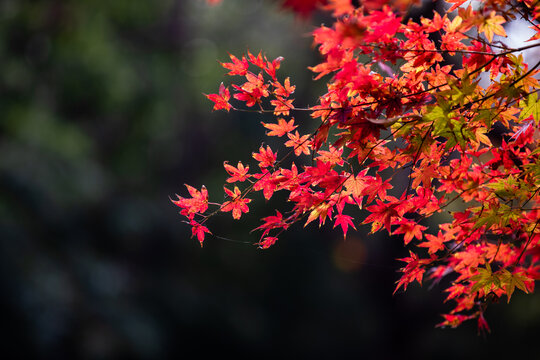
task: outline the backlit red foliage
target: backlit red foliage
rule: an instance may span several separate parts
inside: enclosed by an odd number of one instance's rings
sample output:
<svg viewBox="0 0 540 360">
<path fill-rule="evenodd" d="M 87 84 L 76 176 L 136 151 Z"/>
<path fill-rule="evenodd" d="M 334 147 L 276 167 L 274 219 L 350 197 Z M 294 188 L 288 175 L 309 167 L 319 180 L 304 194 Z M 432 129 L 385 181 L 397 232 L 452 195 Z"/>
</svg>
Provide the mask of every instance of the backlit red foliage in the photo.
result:
<svg viewBox="0 0 540 360">
<path fill-rule="evenodd" d="M 314 107 L 300 108 L 294 102 L 294 87 L 287 76 L 282 80 L 276 73 L 283 58 L 269 59 L 264 55 L 230 56 L 231 63 L 221 63 L 231 77 L 233 96 L 222 83 L 217 94 L 206 95 L 214 104 L 214 110 L 246 107 L 276 115 L 276 121 L 263 123 L 268 135 L 283 138 L 283 147 L 278 151 L 265 145 L 251 155 L 256 162 L 250 166 L 224 164 L 234 191 L 225 188 L 226 200 L 208 214 L 208 192 L 188 186 L 190 197 L 179 197 L 175 201 L 201 243 L 209 231 L 205 226 L 213 213 L 231 211 L 235 219 L 249 211 L 248 204 L 256 191 L 269 200 L 277 191 L 286 192 L 288 200 L 285 209 L 262 219 L 260 239 L 254 243 L 264 250 L 275 244 L 281 233 L 296 223 L 327 223 L 342 230 L 344 236 L 358 224 L 369 224 L 372 232 L 402 234 L 410 256 L 398 260 L 405 263 L 395 289 L 406 290 L 410 283 L 451 279 L 447 299 L 453 306 L 440 325 L 454 327 L 469 319 L 477 319 L 479 330 L 490 331 L 483 314 L 490 302 L 504 296 L 509 301 L 516 288 L 526 293 L 533 292 L 535 283 L 540 277 L 540 110 L 538 74 L 539 60 L 526 64 L 521 51 L 540 46 L 540 6 L 537 0 L 483 0 L 473 7 L 460 0 L 448 0 L 448 12 L 416 21 L 404 19 L 407 9 L 419 1 L 362 1 L 363 7 L 357 7 L 349 0 L 329 0 L 322 5 L 334 16 L 334 23 L 314 30 L 312 39 L 323 61 L 310 68 L 316 79 L 324 79 L 328 88 Z M 508 45 L 505 24 L 523 18 L 535 32 L 528 45 L 516 49 Z M 323 1 L 285 1 L 284 3 L 306 15 Z M 318 126 L 314 132 L 304 133 L 298 129 L 299 119 L 306 112 Z M 428 228 L 426 219 L 442 213 L 450 220 Z M 346 213 L 354 208 L 365 209 L 369 214 L 363 219 L 355 219 Z M 392 179 L 401 172 L 407 175 L 408 183 L 398 189 Z M 496 126 L 506 130 L 497 144 L 490 138 Z M 447 56 L 459 57 L 462 67 L 446 63 Z M 294 159 L 290 166 L 283 166 L 286 157 Z"/>
</svg>

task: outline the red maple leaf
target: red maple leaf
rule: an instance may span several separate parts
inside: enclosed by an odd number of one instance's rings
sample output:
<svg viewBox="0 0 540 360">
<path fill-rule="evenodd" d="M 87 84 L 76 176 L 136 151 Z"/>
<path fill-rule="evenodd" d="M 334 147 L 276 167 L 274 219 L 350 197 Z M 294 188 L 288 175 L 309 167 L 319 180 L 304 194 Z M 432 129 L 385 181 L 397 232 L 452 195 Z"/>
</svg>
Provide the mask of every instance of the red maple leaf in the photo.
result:
<svg viewBox="0 0 540 360">
<path fill-rule="evenodd" d="M 468 0 L 444 0 L 449 3 L 453 3 L 453 4 L 448 11 L 449 12 L 451 12 L 460 6 Z"/>
<path fill-rule="evenodd" d="M 377 200 L 377 204 L 369 206 L 366 210 L 370 211 L 370 215 L 363 221 L 366 223 L 373 222 L 372 227 L 372 232 L 379 230 L 383 225 L 390 234 L 391 231 L 392 220 L 397 217 L 400 217 L 399 206 L 400 204 L 398 200 L 388 195 L 387 199 L 389 203 L 384 202 L 380 200 Z"/>
<path fill-rule="evenodd" d="M 249 67 L 249 63 L 245 57 L 242 57 L 242 60 L 240 60 L 235 56 L 231 54 L 229 54 L 229 58 L 233 61 L 229 63 L 220 63 L 222 66 L 231 71 L 227 74 L 230 75 L 238 75 L 243 76 L 247 74 L 247 71 Z"/>
<path fill-rule="evenodd" d="M 254 186 L 254 190 L 258 191 L 263 190 L 263 194 L 265 199 L 269 200 L 280 184 L 281 182 L 285 180 L 285 177 L 281 175 L 281 171 L 276 171 L 272 173 L 265 170 L 263 173 L 256 174 L 254 175 L 257 180 Z"/>
<path fill-rule="evenodd" d="M 286 229 L 287 225 L 283 220 L 283 216 L 280 212 L 276 210 L 276 215 L 274 216 L 270 216 L 263 218 L 264 224 L 256 228 L 255 230 L 264 230 L 263 235 L 267 233 L 269 231 L 273 229 L 282 227 Z"/>
<path fill-rule="evenodd" d="M 239 219 L 242 213 L 246 213 L 250 211 L 247 205 L 252 200 L 242 197 L 242 192 L 236 186 L 233 192 L 228 189 L 224 187 L 225 192 L 231 199 L 223 204 L 221 211 L 224 212 L 232 211 L 232 215 L 234 219 Z"/>
<path fill-rule="evenodd" d="M 406 291 L 408 284 L 416 280 L 421 284 L 423 276 L 425 269 L 424 265 L 428 264 L 431 261 L 428 259 L 421 259 L 414 253 L 410 250 L 410 257 L 403 258 L 397 260 L 402 261 L 407 263 L 406 267 L 399 269 L 404 273 L 400 279 L 397 283 L 394 293 L 402 286 Z"/>
<path fill-rule="evenodd" d="M 489 333 L 491 332 L 490 328 L 484 316 L 483 312 L 481 312 L 477 320 L 478 333 L 485 334 L 486 332 Z"/>
<path fill-rule="evenodd" d="M 445 290 L 445 291 L 450 293 L 449 294 L 445 300 L 445 302 L 460 296 L 470 289 L 466 286 L 458 283 L 459 284 L 454 284 L 450 287 Z"/>
<path fill-rule="evenodd" d="M 206 95 L 214 104 L 214 110 L 238 110 L 229 103 L 231 96 L 241 102 L 247 112 L 275 115 L 275 120 L 262 122 L 269 136 L 286 137 L 283 141 L 290 150 L 280 160 L 270 147 L 263 145 L 252 155 L 261 170 L 250 175 L 248 166 L 224 164 L 229 183 L 250 181 L 243 191 L 225 189 L 227 196 L 219 208 L 237 219 L 249 211 L 249 193 L 261 192 L 267 200 L 280 190 L 291 205 L 285 215 L 279 212 L 263 219 L 258 246 L 265 249 L 276 243 L 279 235 L 291 225 L 306 219 L 305 225 L 319 219 L 319 227 L 328 219 L 345 234 L 356 223 L 344 211 L 345 205 L 369 211 L 363 223 L 371 223 L 371 232 L 383 229 L 403 236 L 405 245 L 424 248 L 400 260 L 405 262 L 394 292 L 422 279 L 426 273 L 435 284 L 452 272 L 453 280 L 447 299 L 455 303 L 442 325 L 456 326 L 465 320 L 476 318 L 481 331 L 490 331 L 483 315 L 489 290 L 498 297 L 506 295 L 509 301 L 515 287 L 532 293 L 535 279 L 540 278 L 539 203 L 540 194 L 535 173 L 539 160 L 538 97 L 533 91 L 538 88 L 538 69 L 529 66 L 516 48 L 498 49 L 493 40 L 494 35 L 505 36 L 504 22 L 518 16 L 516 8 L 500 6 L 503 0 L 481 0 L 478 7 L 462 7 L 466 0 L 446 0 L 459 15 L 438 13 L 418 21 L 402 21 L 401 14 L 422 0 L 279 0 L 282 5 L 307 16 L 319 5 L 333 13 L 332 23 L 312 31 L 314 45 L 322 59 L 311 68 L 317 80 L 328 74 L 325 89 L 314 106 L 293 108 L 292 94 L 296 90 L 288 77 L 278 81 L 276 74 L 283 57 L 270 61 L 262 52 L 235 57 L 222 64 L 231 76 L 240 75 L 228 90 L 222 83 L 217 94 Z M 207 219 L 208 195 L 204 187 L 201 191 L 188 187 L 191 196 L 173 201 L 181 210 L 201 244 L 209 230 L 195 216 Z M 420 222 L 439 212 L 447 212 L 452 220 L 438 224 L 438 235 L 426 234 Z M 291 111 L 307 114 L 316 121 L 310 132 L 299 132 L 294 119 L 288 117 Z M 539 19 L 540 9 L 536 0 L 521 0 L 530 10 L 531 19 Z M 493 142 L 490 134 L 495 124 L 506 129 L 501 139 Z M 444 65 L 444 55 L 461 57 L 461 66 Z M 458 200 L 466 209 L 453 212 L 449 205 Z M 481 71 L 488 74 L 485 87 L 478 84 Z M 452 252 L 446 251 L 447 243 L 452 242 Z M 417 253 L 429 253 L 422 260 Z M 293 163 L 303 162 L 300 169 Z M 311 155 L 308 163 L 303 155 Z"/>
<path fill-rule="evenodd" d="M 311 154 L 310 153 L 309 146 L 310 144 L 308 140 L 310 136 L 308 135 L 300 136 L 297 130 L 294 134 L 292 133 L 288 133 L 287 136 L 291 139 L 286 142 L 285 141 L 285 146 L 294 148 L 294 152 L 296 156 L 298 156 L 303 153 L 307 155 Z"/>
<path fill-rule="evenodd" d="M 203 185 L 200 191 L 191 186 L 186 184 L 188 191 L 193 198 L 184 198 L 177 195 L 178 200 L 170 200 L 175 204 L 183 209 L 179 212 L 185 216 L 192 220 L 195 214 L 199 213 L 203 213 L 207 210 L 208 206 L 208 192 L 205 186 Z"/>
<path fill-rule="evenodd" d="M 420 225 L 414 221 L 407 219 L 402 219 L 399 223 L 399 227 L 392 234 L 404 234 L 404 242 L 406 246 L 411 240 L 412 242 L 413 237 L 417 238 L 418 240 L 422 239 L 423 235 L 423 231 L 427 229 L 427 227 Z"/>
<path fill-rule="evenodd" d="M 438 235 L 436 236 L 429 234 L 425 234 L 425 236 L 428 241 L 423 242 L 418 245 L 420 247 L 424 247 L 428 248 L 428 252 L 429 254 L 433 254 L 440 250 L 444 250 L 445 249 L 444 242 L 447 241 L 444 237 L 442 233 L 439 231 Z"/>
<path fill-rule="evenodd" d="M 474 317 L 472 315 L 450 314 L 444 314 L 442 315 L 445 320 L 441 323 L 437 324 L 437 327 L 441 327 L 450 326 L 453 328 L 455 328 L 460 325 L 464 321 L 472 319 Z"/>
<path fill-rule="evenodd" d="M 203 242 L 205 237 L 205 233 L 207 233 L 211 234 L 211 233 L 208 229 L 208 228 L 200 224 L 193 220 L 190 223 L 192 227 L 192 237 L 196 236 L 200 243 L 201 247 L 203 246 Z"/>
<path fill-rule="evenodd" d="M 236 168 L 235 167 L 230 165 L 229 165 L 226 160 L 224 163 L 224 167 L 227 172 L 231 177 L 226 180 L 229 183 L 237 182 L 238 181 L 242 182 L 246 180 L 251 176 L 249 174 L 248 176 L 249 166 L 245 167 L 244 166 L 241 162 L 238 162 L 238 164 Z"/>
<path fill-rule="evenodd" d="M 334 227 L 334 228 L 339 225 L 340 225 L 343 231 L 344 239 L 346 238 L 347 231 L 349 226 L 356 230 L 356 229 L 352 221 L 353 217 L 340 213 L 335 216 Z"/>
<path fill-rule="evenodd" d="M 259 161 L 259 167 L 262 169 L 273 166 L 276 160 L 276 154 L 272 152 L 271 148 L 268 145 L 265 150 L 265 148 L 261 146 L 258 153 L 253 153 L 252 155 L 255 160 Z"/>
<path fill-rule="evenodd" d="M 230 94 L 229 89 L 224 86 L 223 81 L 220 85 L 218 94 L 205 94 L 206 97 L 210 100 L 214 102 L 214 106 L 213 110 L 215 111 L 216 110 L 225 109 L 228 111 L 233 107 L 229 104 Z"/>
<path fill-rule="evenodd" d="M 373 201 L 373 199 L 377 196 L 384 201 L 387 197 L 386 190 L 394 188 L 389 181 L 383 181 L 379 174 L 377 172 L 376 177 L 373 181 L 369 182 L 367 186 L 364 188 L 363 193 L 369 196 L 367 202 L 368 204 Z"/>
<path fill-rule="evenodd" d="M 321 154 L 316 159 L 333 165 L 337 165 L 341 166 L 345 163 L 342 156 L 343 152 L 343 148 L 336 149 L 335 147 L 331 146 L 329 146 L 329 151 L 321 150 L 318 151 L 318 154 Z"/>
<path fill-rule="evenodd" d="M 280 68 L 280 64 L 284 59 L 284 58 L 280 56 L 275 59 L 272 62 L 268 61 L 265 70 L 265 72 L 272 77 L 273 80 L 277 80 L 276 77 L 276 70 Z"/>
<path fill-rule="evenodd" d="M 276 80 L 273 84 L 275 88 L 274 93 L 279 96 L 286 98 L 290 96 L 294 92 L 296 87 L 290 85 L 290 79 L 288 76 L 284 81 L 283 85 L 277 81 Z"/>
<path fill-rule="evenodd" d="M 260 103 L 262 98 L 266 97 L 270 94 L 268 90 L 269 85 L 265 83 L 264 77 L 262 73 L 256 75 L 250 72 L 246 72 L 245 76 L 246 76 L 247 81 L 240 86 L 232 84 L 233 88 L 238 91 L 234 96 L 235 99 L 246 102 L 246 106 L 250 107 L 256 104 L 256 103 Z"/>
<path fill-rule="evenodd" d="M 255 245 L 259 245 L 259 248 L 262 249 L 267 249 L 271 246 L 275 244 L 275 242 L 279 239 L 276 237 L 268 236 L 263 238 Z"/>
<path fill-rule="evenodd" d="M 261 68 L 261 69 L 265 69 L 267 64 L 267 62 L 260 51 L 257 56 L 255 56 L 250 52 L 248 50 L 248 60 L 254 65 Z"/>
</svg>

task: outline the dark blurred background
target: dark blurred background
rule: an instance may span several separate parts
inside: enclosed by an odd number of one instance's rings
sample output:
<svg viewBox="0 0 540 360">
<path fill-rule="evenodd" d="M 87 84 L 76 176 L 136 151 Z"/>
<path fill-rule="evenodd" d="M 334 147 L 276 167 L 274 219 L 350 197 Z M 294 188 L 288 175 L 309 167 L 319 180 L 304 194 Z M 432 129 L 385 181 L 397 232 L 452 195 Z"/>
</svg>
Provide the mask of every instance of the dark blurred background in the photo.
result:
<svg viewBox="0 0 540 360">
<path fill-rule="evenodd" d="M 314 226 L 294 228 L 266 252 L 250 244 L 258 240 L 258 234 L 250 233 L 261 217 L 271 215 L 274 203 L 258 198 L 243 222 L 234 222 L 228 213 L 210 221 L 212 231 L 233 241 L 209 237 L 202 249 L 168 198 L 176 193 L 186 194 L 183 184 L 206 185 L 212 198 L 219 202 L 225 177 L 222 161 L 251 163 L 250 154 L 265 140 L 261 114 L 211 112 L 212 104 L 201 94 L 216 92 L 220 81 L 230 81 L 217 61 L 226 61 L 228 51 L 234 54 L 263 51 L 271 58 L 284 56 L 281 73 L 297 84 L 296 105 L 313 105 L 325 82 L 314 83 L 306 67 L 318 63 L 309 35 L 314 26 L 329 20 L 320 14 L 301 20 L 269 0 L 228 0 L 216 7 L 208 7 L 203 0 L 0 0 L 0 282 L 2 313 L 1 357 L 50 359 L 167 358 L 215 355 L 326 357 L 350 356 L 369 358 L 456 358 L 521 355 L 537 351 L 535 341 L 540 329 L 540 296 L 515 294 L 511 304 L 495 304 L 486 313 L 493 332 L 486 338 L 477 335 L 474 322 L 457 329 L 434 329 L 442 313 L 449 310 L 440 286 L 413 286 L 392 296 L 400 265 L 395 259 L 407 255 L 399 237 L 370 237 L 363 226 L 344 243 L 340 232 Z M 309 116 L 299 115 L 296 122 L 312 127 Z"/>
</svg>

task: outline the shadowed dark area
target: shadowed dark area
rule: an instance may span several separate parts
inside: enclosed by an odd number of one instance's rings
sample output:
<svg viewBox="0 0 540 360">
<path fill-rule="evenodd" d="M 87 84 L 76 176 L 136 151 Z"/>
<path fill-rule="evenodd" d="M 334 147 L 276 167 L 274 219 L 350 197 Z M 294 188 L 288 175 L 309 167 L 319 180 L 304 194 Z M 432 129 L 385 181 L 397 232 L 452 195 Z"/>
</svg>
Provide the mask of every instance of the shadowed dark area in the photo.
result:
<svg viewBox="0 0 540 360">
<path fill-rule="evenodd" d="M 308 68 L 319 61 L 308 34 L 315 26 L 331 20 L 319 14 L 305 21 L 279 9 L 275 2 L 258 0 L 226 0 L 218 7 L 208 7 L 203 0 L 2 0 L 0 4 L 0 282 L 3 317 L 1 341 L 2 358 L 73 359 L 139 358 L 145 359 L 226 354 L 263 357 L 288 356 L 326 358 L 342 356 L 369 358 L 479 358 L 526 355 L 534 346 L 540 327 L 540 296 L 516 293 L 508 306 L 503 299 L 486 311 L 492 332 L 486 339 L 476 335 L 476 324 L 468 323 L 458 329 L 434 329 L 448 307 L 441 286 L 416 286 L 392 296 L 401 263 L 395 259 L 408 255 L 400 237 L 368 236 L 369 228 L 359 227 L 344 243 L 341 232 L 324 227 L 296 225 L 269 250 L 257 250 L 258 234 L 249 232 L 285 198 L 279 194 L 268 203 L 259 195 L 242 222 L 233 221 L 229 213 L 210 220 L 212 233 L 227 239 L 208 237 L 202 250 L 168 197 L 187 193 L 184 182 L 199 188 L 204 183 L 215 201 L 222 200 L 225 176 L 223 161 L 255 165 L 250 156 L 263 141 L 270 143 L 260 122 L 271 118 L 255 113 L 211 112 L 212 105 L 202 93 L 216 93 L 220 82 L 231 82 L 217 61 L 228 61 L 228 54 L 263 50 L 269 58 L 285 57 L 279 73 L 297 86 L 295 105 L 311 106 L 325 89 L 324 81 L 313 82 Z M 308 114 L 298 114 L 296 120 L 305 130 L 315 127 Z M 355 213 L 357 223 L 364 215 Z"/>
</svg>

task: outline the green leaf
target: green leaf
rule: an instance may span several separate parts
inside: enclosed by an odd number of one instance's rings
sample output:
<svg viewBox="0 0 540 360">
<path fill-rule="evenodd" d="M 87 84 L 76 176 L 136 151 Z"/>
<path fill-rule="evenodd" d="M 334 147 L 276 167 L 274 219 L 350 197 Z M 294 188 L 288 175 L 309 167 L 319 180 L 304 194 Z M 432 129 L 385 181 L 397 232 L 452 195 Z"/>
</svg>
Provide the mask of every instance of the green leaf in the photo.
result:
<svg viewBox="0 0 540 360">
<path fill-rule="evenodd" d="M 439 121 L 446 122 L 448 119 L 447 112 L 440 106 L 436 106 L 431 108 L 429 112 L 424 115 L 424 118 L 429 121 L 434 121 L 436 124 L 438 120 Z"/>
<path fill-rule="evenodd" d="M 521 273 L 510 273 L 507 269 L 503 269 L 500 276 L 502 285 L 503 288 L 503 285 L 507 295 L 507 301 L 509 302 L 514 291 L 516 287 L 523 291 L 523 292 L 527 293 L 529 292 L 525 284 L 528 279 L 526 276 Z"/>
<path fill-rule="evenodd" d="M 493 111 L 489 109 L 480 109 L 474 120 L 482 122 L 486 126 L 488 130 L 491 129 L 492 124 L 496 118 L 496 113 Z"/>
<path fill-rule="evenodd" d="M 486 226 L 486 230 L 490 228 L 491 228 L 491 226 L 497 223 L 499 223 L 500 220 L 499 215 L 498 217 L 496 213 L 486 213 L 486 214 L 479 218 L 475 223 L 473 227 L 473 231 L 483 226 L 484 225 Z"/>
<path fill-rule="evenodd" d="M 523 109 L 518 119 L 522 120 L 527 118 L 532 115 L 537 125 L 540 123 L 540 103 L 538 100 L 538 96 L 536 92 L 529 94 L 526 104 L 524 100 L 520 101 L 520 105 Z"/>
<path fill-rule="evenodd" d="M 478 272 L 470 278 L 470 281 L 477 281 L 471 288 L 471 292 L 475 292 L 482 288 L 483 288 L 485 292 L 489 292 L 491 286 L 495 280 L 490 267 L 489 263 L 486 263 L 486 268 L 477 268 Z"/>
</svg>

